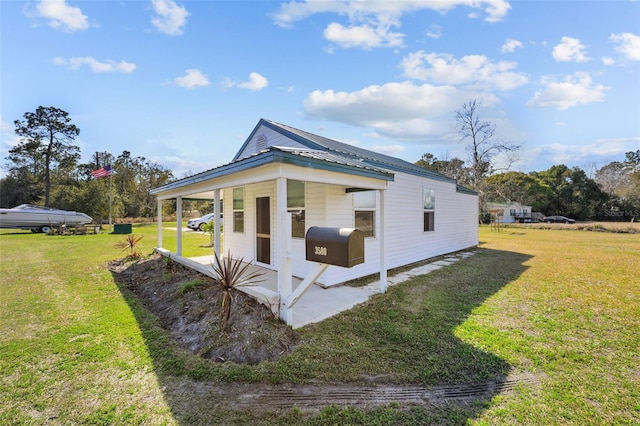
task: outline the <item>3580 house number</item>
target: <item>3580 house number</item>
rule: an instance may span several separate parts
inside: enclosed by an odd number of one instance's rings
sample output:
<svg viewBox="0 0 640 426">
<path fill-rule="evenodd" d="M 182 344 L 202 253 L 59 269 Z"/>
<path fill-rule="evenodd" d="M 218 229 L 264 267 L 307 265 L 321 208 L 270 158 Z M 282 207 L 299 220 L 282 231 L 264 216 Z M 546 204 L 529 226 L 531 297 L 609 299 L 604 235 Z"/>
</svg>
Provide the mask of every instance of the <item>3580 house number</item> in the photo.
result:
<svg viewBox="0 0 640 426">
<path fill-rule="evenodd" d="M 327 247 L 317 246 L 315 246 L 315 255 L 320 256 L 327 256 L 328 252 Z"/>
</svg>

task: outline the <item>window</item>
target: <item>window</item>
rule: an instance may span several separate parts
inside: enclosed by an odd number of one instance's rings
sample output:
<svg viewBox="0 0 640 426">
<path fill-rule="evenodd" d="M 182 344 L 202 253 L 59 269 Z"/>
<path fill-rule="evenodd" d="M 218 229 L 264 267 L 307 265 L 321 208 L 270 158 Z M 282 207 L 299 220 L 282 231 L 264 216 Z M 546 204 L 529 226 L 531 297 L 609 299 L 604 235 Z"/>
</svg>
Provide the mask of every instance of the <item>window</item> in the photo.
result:
<svg viewBox="0 0 640 426">
<path fill-rule="evenodd" d="M 244 187 L 233 188 L 233 231 L 237 233 L 244 233 Z"/>
<path fill-rule="evenodd" d="M 291 213 L 292 221 L 292 227 L 291 232 L 293 238 L 305 238 L 305 183 L 297 180 L 287 180 L 287 211 Z"/>
<path fill-rule="evenodd" d="M 354 192 L 355 227 L 361 230 L 365 237 L 375 237 L 375 219 L 376 197 L 376 192 L 373 191 Z"/>
<path fill-rule="evenodd" d="M 435 227 L 435 194 L 433 189 L 423 188 L 423 231 L 426 232 L 430 231 L 434 231 Z"/>
</svg>

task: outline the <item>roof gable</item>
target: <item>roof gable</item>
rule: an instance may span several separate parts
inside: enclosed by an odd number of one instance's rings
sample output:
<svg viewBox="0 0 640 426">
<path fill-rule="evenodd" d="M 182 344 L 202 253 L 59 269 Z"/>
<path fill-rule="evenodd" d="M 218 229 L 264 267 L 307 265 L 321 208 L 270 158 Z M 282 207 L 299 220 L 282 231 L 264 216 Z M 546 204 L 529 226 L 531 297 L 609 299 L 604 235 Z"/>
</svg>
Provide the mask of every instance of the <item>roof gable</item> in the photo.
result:
<svg viewBox="0 0 640 426">
<path fill-rule="evenodd" d="M 234 161 L 244 156 L 249 155 L 258 150 L 257 141 L 266 128 L 274 133 L 285 137 L 287 143 L 282 139 L 277 140 L 278 146 L 285 146 L 302 148 L 303 147 L 313 150 L 330 152 L 363 162 L 374 168 L 379 168 L 416 175 L 433 179 L 455 183 L 455 179 L 424 168 L 398 158 L 378 153 L 311 133 L 269 120 L 261 119 L 234 158 Z M 270 146 L 270 139 L 266 146 Z"/>
</svg>

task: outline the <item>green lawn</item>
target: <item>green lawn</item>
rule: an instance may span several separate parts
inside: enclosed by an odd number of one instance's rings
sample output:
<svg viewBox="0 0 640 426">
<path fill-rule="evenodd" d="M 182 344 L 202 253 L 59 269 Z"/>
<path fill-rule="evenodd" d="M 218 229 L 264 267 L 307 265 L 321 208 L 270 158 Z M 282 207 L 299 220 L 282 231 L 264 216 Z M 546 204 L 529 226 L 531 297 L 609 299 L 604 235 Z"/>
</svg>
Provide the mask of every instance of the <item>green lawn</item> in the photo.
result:
<svg viewBox="0 0 640 426">
<path fill-rule="evenodd" d="M 498 233 L 484 227 L 480 231 L 481 244 L 475 256 L 390 289 L 387 294 L 374 297 L 368 304 L 316 325 L 299 330 L 305 344 L 279 361 L 252 366 L 209 363 L 174 346 L 153 317 L 115 283 L 105 264 L 124 255 L 112 246 L 125 238 L 121 235 L 52 236 L 10 231 L 0 231 L 0 424 L 294 424 L 465 424 L 640 424 L 640 236 L 632 234 L 543 229 L 507 228 Z M 380 381 L 429 385 L 473 383 L 504 377 L 509 374 L 531 374 L 539 381 L 517 387 L 513 394 L 501 395 L 474 404 L 421 407 L 392 406 L 368 411 L 332 406 L 310 417 L 298 411 L 263 413 L 237 412 L 184 392 L 203 383 L 249 382 L 286 383 L 356 382 L 373 377 Z M 189 232 L 184 234 L 184 252 L 187 257 L 211 253 L 208 236 Z M 144 235 L 139 249 L 147 255 L 156 244 L 156 226 L 134 226 L 135 235 Z M 165 230 L 165 247 L 175 246 L 175 231 Z"/>
</svg>

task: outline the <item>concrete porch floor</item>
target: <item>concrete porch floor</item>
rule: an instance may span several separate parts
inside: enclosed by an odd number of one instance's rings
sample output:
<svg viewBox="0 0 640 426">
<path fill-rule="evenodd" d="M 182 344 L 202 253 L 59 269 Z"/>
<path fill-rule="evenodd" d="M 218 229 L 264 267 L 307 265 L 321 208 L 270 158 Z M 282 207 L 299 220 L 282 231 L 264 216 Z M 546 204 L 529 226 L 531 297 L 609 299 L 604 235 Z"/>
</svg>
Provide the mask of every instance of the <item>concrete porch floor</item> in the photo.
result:
<svg viewBox="0 0 640 426">
<path fill-rule="evenodd" d="M 346 285 L 324 288 L 315 284 L 310 287 L 293 307 L 293 328 L 299 328 L 309 324 L 320 322 L 367 301 L 373 295 L 379 293 L 379 280 L 362 287 L 353 287 Z M 415 276 L 427 274 L 431 272 L 454 263 L 475 254 L 475 250 L 470 250 L 449 255 L 444 258 L 430 262 L 410 270 L 388 277 L 387 281 L 388 286 L 397 285 Z M 278 288 L 277 283 L 277 272 L 263 267 L 252 265 L 249 271 L 259 270 L 264 273 L 262 280 L 257 286 L 241 287 L 239 289 L 258 298 L 277 297 Z M 213 256 L 202 256 L 188 259 L 198 265 L 201 272 L 203 268 L 213 270 L 212 266 Z M 295 290 L 302 280 L 293 276 L 293 289 Z M 260 302 L 270 305 L 263 300 Z"/>
</svg>

